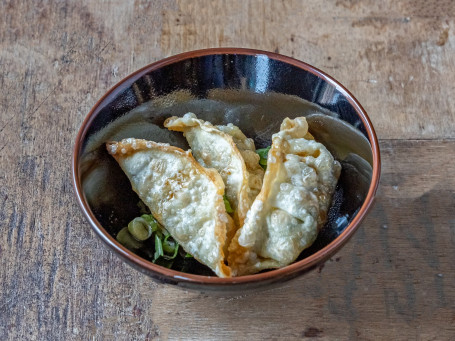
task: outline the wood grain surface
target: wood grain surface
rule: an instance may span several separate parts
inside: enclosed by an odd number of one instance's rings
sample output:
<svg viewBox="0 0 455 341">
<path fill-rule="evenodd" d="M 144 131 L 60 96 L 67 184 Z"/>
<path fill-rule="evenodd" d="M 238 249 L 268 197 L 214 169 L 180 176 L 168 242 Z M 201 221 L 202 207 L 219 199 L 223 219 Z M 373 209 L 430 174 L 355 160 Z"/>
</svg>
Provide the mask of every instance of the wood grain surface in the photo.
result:
<svg viewBox="0 0 455 341">
<path fill-rule="evenodd" d="M 0 340 L 87 340 L 220 339 L 417 340 L 455 340 L 455 22 L 455 2 L 451 0 L 431 1 L 318 0 L 298 1 L 164 1 L 46 1 L 0 0 Z M 236 297 L 215 297 L 157 284 L 124 264 L 103 246 L 83 217 L 75 201 L 70 179 L 70 158 L 76 134 L 87 112 L 111 86 L 138 68 L 169 55 L 195 49 L 221 46 L 247 47 L 274 51 L 303 60 L 325 71 L 347 86 L 368 111 L 380 139 L 383 163 L 381 183 L 375 207 L 351 241 L 334 257 L 316 270 L 277 289 Z"/>
</svg>

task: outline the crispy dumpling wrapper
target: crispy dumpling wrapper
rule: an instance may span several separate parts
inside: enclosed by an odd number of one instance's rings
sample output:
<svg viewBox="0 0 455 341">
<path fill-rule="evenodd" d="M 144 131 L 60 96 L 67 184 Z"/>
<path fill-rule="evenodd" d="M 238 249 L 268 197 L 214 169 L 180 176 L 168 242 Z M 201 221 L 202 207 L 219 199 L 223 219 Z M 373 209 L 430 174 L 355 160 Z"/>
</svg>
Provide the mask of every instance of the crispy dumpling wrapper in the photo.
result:
<svg viewBox="0 0 455 341">
<path fill-rule="evenodd" d="M 139 139 L 130 138 L 117 142 L 111 142 L 106 144 L 108 152 L 114 157 L 130 180 L 133 189 L 148 207 L 153 215 L 169 232 L 180 245 L 200 262 L 208 266 L 220 277 L 229 277 L 231 273 L 230 268 L 224 264 L 224 249 L 226 245 L 226 226 L 231 224 L 223 202 L 224 185 L 220 176 L 215 170 L 203 168 L 193 157 L 190 152 L 186 152 L 176 147 Z"/>
<path fill-rule="evenodd" d="M 248 174 L 248 197 L 250 202 L 247 205 L 249 210 L 252 203 L 261 190 L 264 174 L 264 169 L 259 164 L 260 157 L 257 153 L 253 139 L 247 138 L 239 128 L 231 123 L 224 125 L 218 125 L 217 128 L 223 132 L 231 136 L 245 163 Z"/>
<path fill-rule="evenodd" d="M 271 148 L 268 155 L 268 161 L 261 191 L 254 201 L 248 213 L 243 226 L 238 230 L 229 247 L 228 263 L 231 267 L 234 276 L 244 275 L 256 273 L 264 269 L 283 267 L 293 262 L 305 248 L 309 247 L 317 237 L 318 231 L 326 221 L 327 214 L 340 172 L 341 166 L 321 143 L 314 141 L 308 133 L 308 125 L 305 118 L 300 117 L 293 120 L 286 118 L 281 125 L 280 132 L 273 135 Z"/>
<path fill-rule="evenodd" d="M 164 122 L 164 126 L 170 130 L 183 132 L 191 148 L 195 158 L 202 166 L 216 169 L 220 174 L 225 184 L 226 196 L 234 212 L 234 219 L 237 226 L 242 226 L 247 213 L 253 201 L 259 192 L 262 185 L 262 180 L 264 172 L 258 163 L 259 157 L 255 152 L 254 142 L 243 134 L 238 127 L 231 124 L 217 127 L 208 122 L 199 119 L 192 113 L 188 113 L 181 117 L 170 117 Z"/>
</svg>

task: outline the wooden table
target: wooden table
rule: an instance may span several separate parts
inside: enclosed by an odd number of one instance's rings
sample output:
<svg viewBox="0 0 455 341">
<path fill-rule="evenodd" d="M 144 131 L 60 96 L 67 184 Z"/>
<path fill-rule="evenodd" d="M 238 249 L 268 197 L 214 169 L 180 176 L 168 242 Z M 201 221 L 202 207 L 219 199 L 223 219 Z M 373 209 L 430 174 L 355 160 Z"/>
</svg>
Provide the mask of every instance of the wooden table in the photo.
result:
<svg viewBox="0 0 455 341">
<path fill-rule="evenodd" d="M 455 337 L 455 1 L 386 0 L 228 1 L 44 1 L 4 0 L 0 2 L 0 236 L 0 339 L 21 340 L 29 339 L 138 340 L 167 339 L 285 339 L 316 338 L 323 340 L 449 340 Z M 70 160 L 74 138 L 86 114 L 107 89 L 138 68 L 169 55 L 200 48 L 223 46 L 247 47 L 274 51 L 303 60 L 324 70 L 348 87 L 367 110 L 379 136 L 383 162 L 381 183 L 375 207 L 351 241 L 324 266 L 278 289 L 237 297 L 215 297 L 157 284 L 128 266 L 106 249 L 90 228 L 75 201 L 70 178 Z"/>
</svg>

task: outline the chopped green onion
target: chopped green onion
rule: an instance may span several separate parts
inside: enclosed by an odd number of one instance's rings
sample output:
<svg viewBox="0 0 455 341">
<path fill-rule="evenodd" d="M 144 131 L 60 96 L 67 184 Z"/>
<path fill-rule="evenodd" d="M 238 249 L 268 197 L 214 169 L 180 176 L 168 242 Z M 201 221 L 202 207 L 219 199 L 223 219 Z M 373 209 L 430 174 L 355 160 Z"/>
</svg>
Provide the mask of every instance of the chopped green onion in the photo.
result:
<svg viewBox="0 0 455 341">
<path fill-rule="evenodd" d="M 223 195 L 223 199 L 225 207 L 227 213 L 232 213 L 234 212 L 226 196 L 227 195 Z"/>
<path fill-rule="evenodd" d="M 271 146 L 268 146 L 268 147 L 260 149 L 257 149 L 256 152 L 260 157 L 259 163 L 261 167 L 265 170 L 267 167 L 267 163 L 268 153 L 271 148 Z"/>
<path fill-rule="evenodd" d="M 119 243 L 120 243 L 127 248 L 133 251 L 138 249 L 142 247 L 143 245 L 144 244 L 136 240 L 130 233 L 128 227 L 125 227 L 119 231 L 116 238 Z"/>
<path fill-rule="evenodd" d="M 179 244 L 172 240 L 168 240 L 170 236 L 168 236 L 164 239 L 163 244 L 163 249 L 165 253 L 163 256 L 163 258 L 168 260 L 175 259 L 178 253 L 179 245 Z M 171 255 L 166 254 L 166 253 L 170 253 Z"/>
<path fill-rule="evenodd" d="M 164 255 L 162 244 L 162 242 L 158 234 L 155 234 L 155 252 L 153 261 L 155 262 L 158 258 Z"/>
<path fill-rule="evenodd" d="M 170 236 L 169 234 L 168 236 L 166 236 L 162 243 L 164 252 L 167 253 L 174 253 L 176 248 L 178 247 L 178 245 L 173 239 L 169 240 Z"/>
<path fill-rule="evenodd" d="M 268 147 L 260 149 L 257 149 L 256 152 L 261 158 L 267 159 L 268 153 L 271 148 L 271 146 L 268 146 Z"/>
<path fill-rule="evenodd" d="M 148 214 L 144 214 L 140 216 L 142 217 L 141 218 L 147 221 L 147 222 L 151 227 L 153 232 L 154 232 L 158 229 L 158 225 L 159 225 L 157 221 L 153 216 L 154 215 Z"/>
<path fill-rule="evenodd" d="M 134 219 L 128 224 L 128 230 L 133 237 L 137 240 L 140 241 L 144 241 L 151 237 L 151 236 L 153 232 L 152 228 L 148 221 L 141 217 L 138 217 Z"/>
<path fill-rule="evenodd" d="M 169 268 L 173 268 L 180 271 L 185 271 L 194 261 L 192 260 L 193 256 L 185 251 L 166 229 L 158 223 L 158 221 L 150 214 L 144 214 L 135 218 L 125 227 L 118 232 L 117 239 L 122 245 L 134 252 L 150 260 L 155 264 Z M 225 199 L 227 213 L 233 211 L 226 198 Z"/>
</svg>

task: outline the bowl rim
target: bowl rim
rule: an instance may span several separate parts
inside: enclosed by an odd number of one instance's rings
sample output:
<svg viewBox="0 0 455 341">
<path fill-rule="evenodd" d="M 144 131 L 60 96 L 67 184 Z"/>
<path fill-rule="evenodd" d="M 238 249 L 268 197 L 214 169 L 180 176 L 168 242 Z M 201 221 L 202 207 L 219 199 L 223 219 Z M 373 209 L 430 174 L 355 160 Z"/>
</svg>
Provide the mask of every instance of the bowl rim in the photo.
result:
<svg viewBox="0 0 455 341">
<path fill-rule="evenodd" d="M 374 202 L 374 198 L 379 184 L 380 172 L 380 152 L 378 140 L 372 124 L 365 110 L 349 90 L 339 82 L 324 72 L 311 65 L 291 57 L 272 52 L 254 49 L 228 47 L 230 48 L 213 48 L 190 51 L 168 57 L 145 66 L 125 77 L 108 90 L 94 105 L 84 120 L 80 128 L 75 141 L 72 158 L 72 181 L 78 204 L 96 234 L 113 250 L 131 263 L 148 271 L 153 272 L 162 277 L 168 278 L 172 281 L 200 284 L 225 286 L 229 285 L 253 283 L 272 280 L 306 271 L 333 255 L 347 242 L 357 229 Z M 267 272 L 237 277 L 222 278 L 215 276 L 206 276 L 189 274 L 165 268 L 146 260 L 130 251 L 119 243 L 104 229 L 91 210 L 83 192 L 82 188 L 79 164 L 84 139 L 91 123 L 100 111 L 103 103 L 118 94 L 137 80 L 150 72 L 171 64 L 187 59 L 222 54 L 256 56 L 265 56 L 270 59 L 281 61 L 311 73 L 335 87 L 348 101 L 353 107 L 365 126 L 371 147 L 373 158 L 373 169 L 371 183 L 366 197 L 356 216 L 340 235 L 322 249 L 301 260 L 279 269 L 274 269 Z"/>
</svg>

